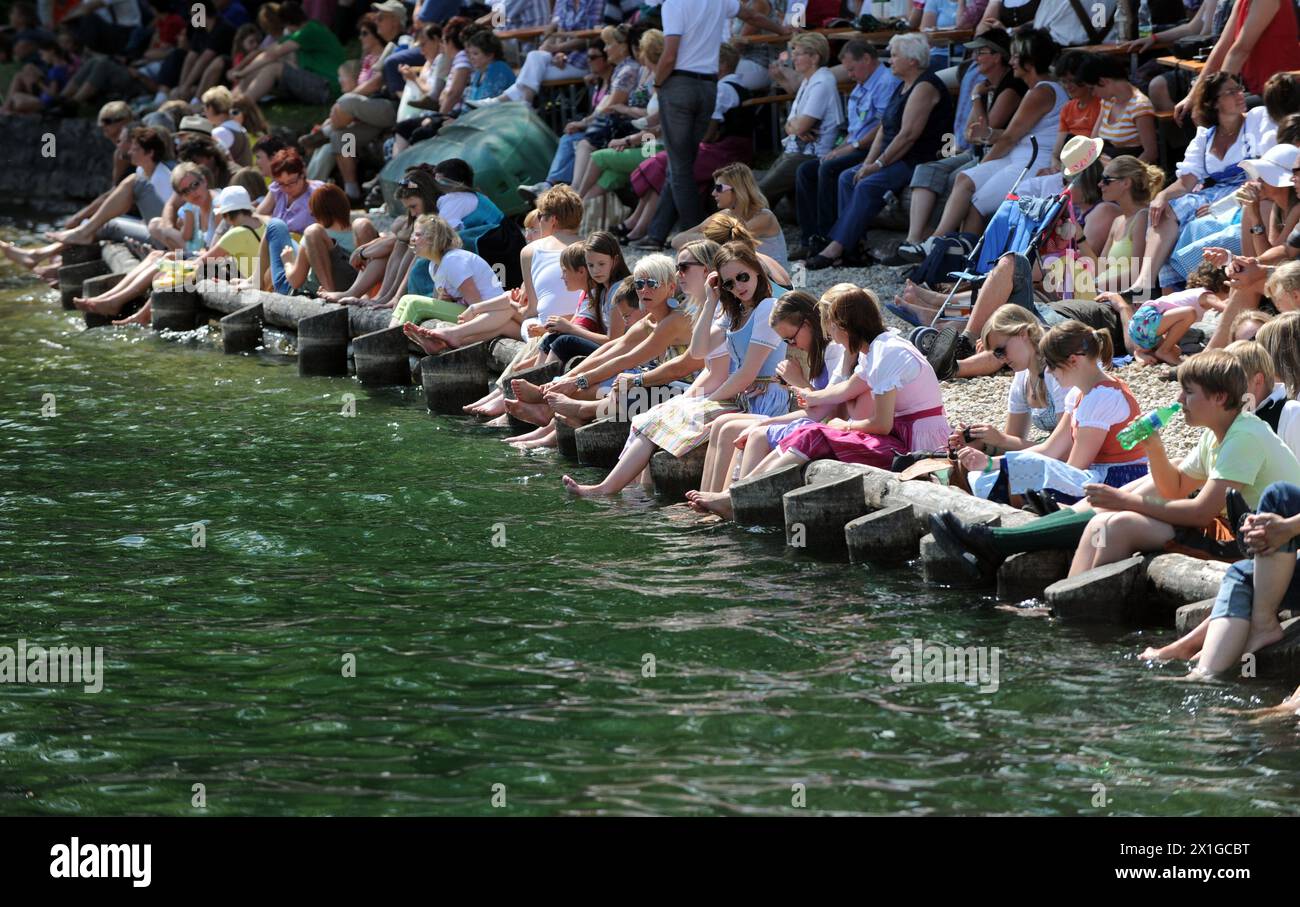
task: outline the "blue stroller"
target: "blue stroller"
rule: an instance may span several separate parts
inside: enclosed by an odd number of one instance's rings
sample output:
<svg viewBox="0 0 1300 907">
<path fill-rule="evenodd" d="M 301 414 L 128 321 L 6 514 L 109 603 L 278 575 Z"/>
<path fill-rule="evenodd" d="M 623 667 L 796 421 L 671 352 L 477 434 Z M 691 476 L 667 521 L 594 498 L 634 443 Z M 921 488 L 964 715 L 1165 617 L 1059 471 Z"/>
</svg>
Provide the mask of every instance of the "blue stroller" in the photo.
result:
<svg viewBox="0 0 1300 907">
<path fill-rule="evenodd" d="M 909 341 L 928 357 L 939 334 L 938 322 L 943 318 L 954 295 L 961 289 L 964 281 L 970 287 L 983 280 L 1000 257 L 1009 253 L 1023 254 L 1033 262 L 1044 239 L 1056 226 L 1067 205 L 1071 184 L 1067 184 L 1061 193 L 1047 198 L 1018 196 L 1015 191 L 1037 159 L 1037 140 L 1032 139 L 1033 156 L 992 217 L 969 255 L 964 269 L 948 273 L 956 281 L 930 324 L 913 328 L 908 335 Z"/>
</svg>

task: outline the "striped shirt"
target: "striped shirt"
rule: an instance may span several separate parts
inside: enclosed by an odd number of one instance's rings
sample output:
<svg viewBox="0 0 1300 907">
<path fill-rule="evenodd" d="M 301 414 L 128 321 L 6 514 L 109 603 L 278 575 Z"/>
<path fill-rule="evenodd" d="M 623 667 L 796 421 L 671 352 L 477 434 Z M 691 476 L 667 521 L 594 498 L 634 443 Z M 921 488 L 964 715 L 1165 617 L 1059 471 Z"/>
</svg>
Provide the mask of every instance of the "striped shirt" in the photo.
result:
<svg viewBox="0 0 1300 907">
<path fill-rule="evenodd" d="M 1154 108 L 1147 96 L 1135 88 L 1133 96 L 1126 104 L 1109 99 L 1102 99 L 1096 129 L 1096 136 L 1116 148 L 1136 148 L 1142 144 L 1137 125 L 1137 119 L 1143 116 L 1154 116 Z"/>
</svg>

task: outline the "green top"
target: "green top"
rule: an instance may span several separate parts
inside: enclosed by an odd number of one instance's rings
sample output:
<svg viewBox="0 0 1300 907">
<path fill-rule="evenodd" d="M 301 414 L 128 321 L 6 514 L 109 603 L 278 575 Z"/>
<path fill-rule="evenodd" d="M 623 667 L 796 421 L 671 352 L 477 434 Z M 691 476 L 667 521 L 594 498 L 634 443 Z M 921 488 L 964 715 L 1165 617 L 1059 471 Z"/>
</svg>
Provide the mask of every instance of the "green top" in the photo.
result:
<svg viewBox="0 0 1300 907">
<path fill-rule="evenodd" d="M 1300 464 L 1295 455 L 1265 422 L 1251 413 L 1242 412 L 1230 426 L 1221 445 L 1217 444 L 1213 432 L 1207 429 L 1202 434 L 1197 446 L 1184 461 L 1181 471 L 1193 478 L 1205 480 L 1211 478 L 1242 484 L 1241 493 L 1252 509 L 1258 507 L 1261 494 L 1268 485 L 1279 481 L 1300 484 Z"/>
<path fill-rule="evenodd" d="M 335 95 L 340 91 L 337 75 L 338 68 L 346 61 L 346 52 L 334 33 L 319 21 L 309 20 L 298 30 L 281 39 L 281 44 L 285 41 L 294 41 L 298 46 L 297 55 L 297 65 L 302 69 L 319 75 L 328 81 Z"/>
</svg>

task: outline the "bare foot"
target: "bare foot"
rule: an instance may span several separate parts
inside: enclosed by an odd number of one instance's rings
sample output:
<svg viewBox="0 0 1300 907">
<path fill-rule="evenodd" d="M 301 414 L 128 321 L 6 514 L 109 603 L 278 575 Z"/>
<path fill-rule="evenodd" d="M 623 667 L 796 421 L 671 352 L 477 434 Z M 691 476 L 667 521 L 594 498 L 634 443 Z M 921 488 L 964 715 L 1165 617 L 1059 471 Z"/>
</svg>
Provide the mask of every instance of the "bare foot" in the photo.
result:
<svg viewBox="0 0 1300 907">
<path fill-rule="evenodd" d="M 1244 653 L 1254 653 L 1281 640 L 1284 636 L 1284 632 L 1280 624 L 1275 623 L 1273 626 L 1261 629 L 1252 628 L 1245 645 Z"/>
<path fill-rule="evenodd" d="M 512 444 L 534 440 L 547 434 L 552 428 L 548 425 L 521 434 L 502 439 L 504 443 Z"/>
<path fill-rule="evenodd" d="M 73 245 L 87 245 L 94 241 L 94 236 L 82 227 L 72 229 L 46 232 L 45 236 L 52 242 Z"/>
<path fill-rule="evenodd" d="M 521 450 L 548 448 L 557 446 L 557 443 L 554 432 L 548 432 L 539 437 L 531 440 L 515 442 L 512 446 Z"/>
<path fill-rule="evenodd" d="M 568 491 L 573 494 L 580 497 L 589 497 L 602 496 L 606 493 L 601 491 L 599 485 L 582 485 L 568 475 L 563 475 L 562 481 Z"/>
<path fill-rule="evenodd" d="M 508 428 L 510 424 L 507 417 L 503 414 L 485 423 L 486 426 L 491 427 L 499 427 Z"/>
<path fill-rule="evenodd" d="M 919 285 L 908 280 L 901 295 L 904 303 L 908 305 L 924 309 L 937 310 L 944 302 L 945 298 L 944 294 Z"/>
<path fill-rule="evenodd" d="M 328 291 L 322 290 L 317 293 L 317 298 L 333 303 L 347 305 L 356 305 L 360 300 L 354 296 L 349 296 L 346 291 Z"/>
<path fill-rule="evenodd" d="M 540 386 L 522 379 L 512 379 L 511 387 L 517 399 L 524 403 L 541 404 L 544 399 Z"/>
<path fill-rule="evenodd" d="M 566 421 L 570 419 L 579 419 L 582 406 L 585 401 L 579 401 L 561 394 L 548 394 L 545 399 L 546 403 L 553 409 L 557 417 L 563 417 Z"/>
<path fill-rule="evenodd" d="M 728 492 L 709 492 L 693 491 L 687 493 L 688 505 L 699 512 L 714 514 L 726 520 L 732 520 L 734 516 L 731 500 Z"/>
<path fill-rule="evenodd" d="M 1169 365 L 1176 366 L 1180 365 L 1182 361 L 1181 349 L 1175 348 L 1171 351 L 1157 351 L 1155 355 L 1156 359 Z"/>
<path fill-rule="evenodd" d="M 146 326 L 151 323 L 151 309 L 146 305 L 134 314 L 126 318 L 112 321 L 112 325 L 139 325 Z"/>
<path fill-rule="evenodd" d="M 549 426 L 554 416 L 550 408 L 544 403 L 526 403 L 516 400 L 503 400 L 505 411 L 516 418 L 534 425 L 545 427 Z"/>
<path fill-rule="evenodd" d="M 488 418 L 496 419 L 498 417 L 504 419 L 507 411 L 506 402 L 503 396 L 497 398 L 488 404 L 476 410 L 475 414 Z M 508 424 L 508 421 L 503 423 L 497 424 Z"/>
<path fill-rule="evenodd" d="M 403 324 L 403 330 L 406 337 L 418 346 L 428 355 L 436 355 L 450 349 L 450 344 L 433 330 L 424 328 L 413 323 Z"/>
<path fill-rule="evenodd" d="M 1196 654 L 1196 650 L 1185 645 L 1181 647 L 1177 642 L 1161 647 L 1147 647 L 1138 657 L 1144 660 L 1159 661 L 1189 660 Z"/>
<path fill-rule="evenodd" d="M 5 241 L 0 243 L 0 251 L 9 259 L 20 266 L 30 270 L 40 261 L 32 254 L 18 247 L 14 243 Z"/>
</svg>

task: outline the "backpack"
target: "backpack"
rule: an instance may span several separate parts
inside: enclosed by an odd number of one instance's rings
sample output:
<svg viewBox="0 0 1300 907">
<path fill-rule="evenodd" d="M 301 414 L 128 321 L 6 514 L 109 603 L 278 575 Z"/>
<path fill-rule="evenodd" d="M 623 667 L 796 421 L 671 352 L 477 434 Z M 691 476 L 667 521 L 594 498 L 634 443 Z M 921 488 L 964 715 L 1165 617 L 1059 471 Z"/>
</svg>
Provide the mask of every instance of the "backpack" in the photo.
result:
<svg viewBox="0 0 1300 907">
<path fill-rule="evenodd" d="M 965 270 L 971 252 L 979 239 L 978 235 L 970 233 L 955 233 L 933 239 L 925 259 L 911 268 L 906 276 L 914 283 L 936 289 L 940 284 L 949 283 L 953 279 L 949 276 L 952 272 Z"/>
</svg>

